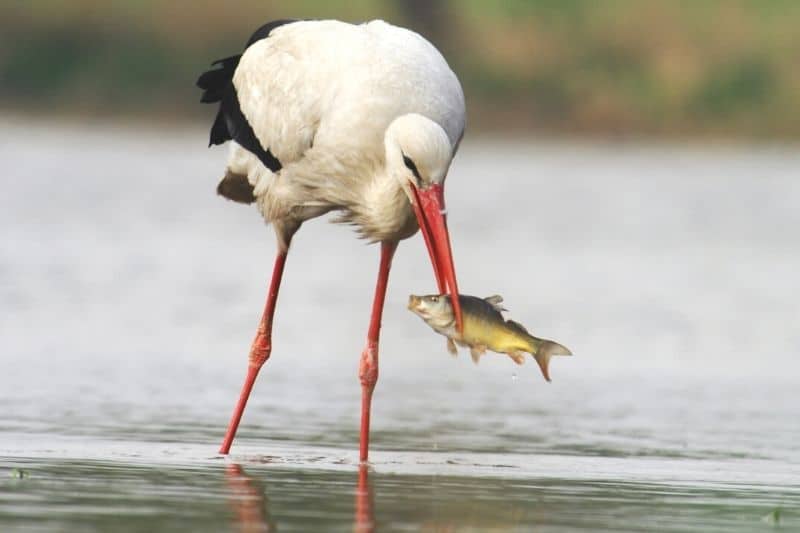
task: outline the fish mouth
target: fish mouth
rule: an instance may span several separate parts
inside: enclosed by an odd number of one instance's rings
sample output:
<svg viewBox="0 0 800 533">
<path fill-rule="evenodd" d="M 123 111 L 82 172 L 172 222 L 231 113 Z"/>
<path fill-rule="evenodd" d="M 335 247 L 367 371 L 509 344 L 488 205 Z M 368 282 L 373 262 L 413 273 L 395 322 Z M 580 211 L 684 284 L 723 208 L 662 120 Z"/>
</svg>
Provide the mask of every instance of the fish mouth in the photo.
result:
<svg viewBox="0 0 800 533">
<path fill-rule="evenodd" d="M 414 295 L 410 295 L 408 303 L 407 308 L 411 311 L 424 319 L 429 317 L 429 313 L 424 306 L 422 297 Z"/>
<path fill-rule="evenodd" d="M 423 189 L 419 188 L 412 184 L 411 189 L 413 193 L 413 206 L 417 220 L 428 250 L 440 293 L 450 295 L 458 333 L 463 331 L 463 326 L 460 300 L 447 225 L 445 204 L 442 184 L 435 184 Z"/>
<path fill-rule="evenodd" d="M 427 321 L 433 317 L 432 312 L 430 308 L 426 306 L 423 297 L 414 295 L 410 295 L 407 307 L 409 310 L 424 320 Z"/>
</svg>

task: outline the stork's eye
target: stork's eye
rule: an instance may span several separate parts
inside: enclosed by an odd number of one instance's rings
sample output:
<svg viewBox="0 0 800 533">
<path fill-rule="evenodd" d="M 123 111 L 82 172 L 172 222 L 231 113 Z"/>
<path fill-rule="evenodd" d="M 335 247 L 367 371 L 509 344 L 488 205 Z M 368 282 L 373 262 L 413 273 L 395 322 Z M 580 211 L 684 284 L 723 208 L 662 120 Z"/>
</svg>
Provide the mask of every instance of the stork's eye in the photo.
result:
<svg viewBox="0 0 800 533">
<path fill-rule="evenodd" d="M 403 155 L 403 160 L 406 167 L 410 170 L 417 180 L 419 185 L 421 177 L 417 168 L 413 160 L 404 154 Z"/>
</svg>

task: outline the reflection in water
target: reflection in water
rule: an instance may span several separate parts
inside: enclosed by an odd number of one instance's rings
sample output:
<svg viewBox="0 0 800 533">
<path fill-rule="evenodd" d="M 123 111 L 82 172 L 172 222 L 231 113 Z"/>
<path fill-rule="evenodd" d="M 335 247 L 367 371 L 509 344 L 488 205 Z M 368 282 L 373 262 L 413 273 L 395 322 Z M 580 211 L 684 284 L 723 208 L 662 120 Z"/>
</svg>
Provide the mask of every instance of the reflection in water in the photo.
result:
<svg viewBox="0 0 800 533">
<path fill-rule="evenodd" d="M 368 466 L 360 463 L 359 468 L 357 485 L 355 495 L 355 505 L 354 530 L 357 533 L 371 533 L 375 530 L 373 489 L 369 479 L 369 471 Z"/>
<path fill-rule="evenodd" d="M 242 533 L 267 532 L 278 531 L 272 522 L 268 511 L 266 494 L 263 487 L 246 474 L 239 464 L 229 464 L 226 469 L 225 474 L 230 496 L 230 502 L 235 512 L 235 521 Z"/>
<path fill-rule="evenodd" d="M 229 502 L 234 511 L 234 528 L 243 533 L 266 532 L 277 532 L 277 527 L 268 510 L 268 501 L 264 486 L 247 474 L 239 464 L 231 464 L 226 467 L 225 474 Z M 374 514 L 374 498 L 373 487 L 369 479 L 369 468 L 365 465 L 359 465 L 355 491 L 355 511 L 353 517 L 353 531 L 357 533 L 371 533 L 376 530 Z M 325 499 L 335 509 L 335 496 L 331 495 Z M 304 491 L 305 499 L 315 499 L 315 494 Z"/>
<path fill-rule="evenodd" d="M 413 531 L 444 532 L 467 531 L 612 531 L 707 532 L 800 531 L 800 475 L 795 461 L 784 462 L 780 472 L 770 471 L 766 461 L 670 461 L 648 458 L 599 458 L 587 463 L 576 456 L 529 458 L 541 465 L 542 475 L 521 477 L 513 468 L 495 469 L 490 476 L 480 476 L 476 466 L 452 464 L 462 475 L 448 475 L 441 472 L 448 467 L 429 455 L 417 474 L 399 471 L 410 466 L 382 464 L 379 472 L 349 467 L 319 468 L 319 462 L 298 461 L 294 466 L 253 466 L 249 476 L 239 465 L 221 466 L 219 462 L 196 463 L 191 467 L 156 461 L 131 463 L 117 455 L 103 461 L 80 459 L 5 459 L 0 441 L 0 532 L 54 531 L 66 533 L 133 531 L 212 533 L 282 531 L 320 532 Z M 573 469 L 575 476 L 558 478 L 545 472 L 544 463 L 559 460 L 558 472 Z M 655 473 L 651 481 L 626 479 L 644 471 Z M 8 474 L 17 467 L 30 475 L 16 480 Z M 682 476 L 669 482 L 670 471 Z M 616 467 L 620 473 L 616 479 L 610 470 Z"/>
</svg>

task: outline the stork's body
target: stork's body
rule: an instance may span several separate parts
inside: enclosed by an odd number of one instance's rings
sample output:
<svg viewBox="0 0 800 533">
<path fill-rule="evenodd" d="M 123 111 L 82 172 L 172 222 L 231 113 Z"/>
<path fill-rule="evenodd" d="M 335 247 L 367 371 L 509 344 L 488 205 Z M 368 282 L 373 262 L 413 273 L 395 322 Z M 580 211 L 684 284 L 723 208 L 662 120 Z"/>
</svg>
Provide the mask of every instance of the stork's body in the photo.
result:
<svg viewBox="0 0 800 533">
<path fill-rule="evenodd" d="M 203 74 L 197 84 L 205 90 L 203 101 L 221 103 L 211 134 L 212 145 L 232 140 L 225 175 L 217 191 L 238 202 L 255 203 L 277 233 L 278 251 L 264 314 L 251 350 L 248 375 L 220 452 L 227 454 L 257 373 L 271 353 L 271 325 L 284 264 L 292 237 L 303 222 L 331 211 L 339 211 L 338 221 L 354 224 L 362 236 L 381 245 L 381 260 L 371 320 L 359 373 L 363 390 L 360 460 L 367 460 L 371 397 L 378 374 L 378 335 L 391 258 L 398 242 L 422 228 L 440 291 L 458 294 L 444 213 L 443 183 L 465 127 L 464 97 L 458 80 L 438 51 L 420 35 L 376 20 L 359 26 L 333 21 L 279 21 L 260 28 L 250 40 L 243 54 L 219 61 L 221 67 Z"/>
</svg>

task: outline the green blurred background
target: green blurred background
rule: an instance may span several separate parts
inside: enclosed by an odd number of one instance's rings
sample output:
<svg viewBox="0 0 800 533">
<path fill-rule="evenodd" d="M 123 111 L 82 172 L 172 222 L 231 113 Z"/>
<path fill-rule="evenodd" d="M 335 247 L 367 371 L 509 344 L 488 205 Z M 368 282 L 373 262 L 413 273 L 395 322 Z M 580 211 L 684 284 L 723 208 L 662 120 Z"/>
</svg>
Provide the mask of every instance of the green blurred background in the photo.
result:
<svg viewBox="0 0 800 533">
<path fill-rule="evenodd" d="M 82 117 L 86 116 L 169 121 L 208 117 L 212 111 L 199 103 L 194 81 L 212 60 L 238 52 L 254 28 L 273 18 L 336 18 L 353 22 L 380 18 L 418 30 L 442 50 L 461 79 L 466 92 L 471 132 L 482 131 L 555 135 L 775 139 L 800 139 L 800 0 L 602 0 L 510 0 L 496 3 L 476 0 L 356 0 L 342 3 L 308 0 L 199 2 L 138 0 L 39 0 L 27 2 L 8 0 L 0 4 L 0 112 Z"/>
</svg>

